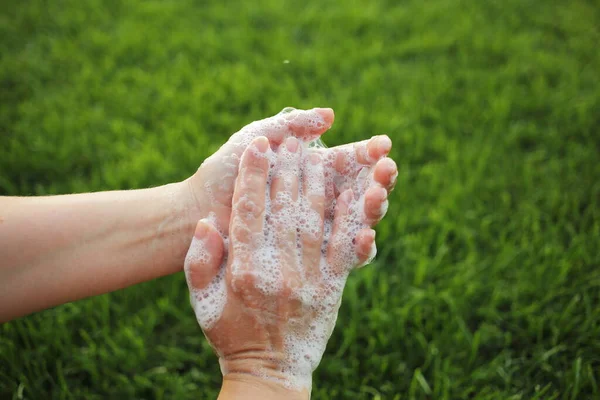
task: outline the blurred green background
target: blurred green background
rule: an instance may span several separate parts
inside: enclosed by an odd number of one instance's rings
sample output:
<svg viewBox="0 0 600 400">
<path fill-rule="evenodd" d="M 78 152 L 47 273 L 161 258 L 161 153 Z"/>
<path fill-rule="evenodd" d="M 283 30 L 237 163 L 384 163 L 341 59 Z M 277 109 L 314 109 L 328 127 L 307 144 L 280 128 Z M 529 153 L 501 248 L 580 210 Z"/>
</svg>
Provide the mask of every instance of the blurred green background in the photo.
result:
<svg viewBox="0 0 600 400">
<path fill-rule="evenodd" d="M 378 229 L 379 255 L 374 265 L 356 272 L 349 280 L 336 329 L 314 380 L 314 399 L 600 399 L 600 4 L 593 0 L 552 1 L 532 0 L 476 1 L 459 0 L 401 1 L 234 1 L 0 0 L 0 195 L 35 195 L 146 187 L 185 179 L 234 132 L 248 122 L 274 114 L 285 107 L 334 107 L 337 121 L 324 140 L 331 146 L 387 132 L 392 138 L 400 175 L 387 218 Z M 220 382 L 219 367 L 192 314 L 182 273 L 119 292 L 66 305 L 0 326 L 0 399 L 215 398 Z"/>
</svg>

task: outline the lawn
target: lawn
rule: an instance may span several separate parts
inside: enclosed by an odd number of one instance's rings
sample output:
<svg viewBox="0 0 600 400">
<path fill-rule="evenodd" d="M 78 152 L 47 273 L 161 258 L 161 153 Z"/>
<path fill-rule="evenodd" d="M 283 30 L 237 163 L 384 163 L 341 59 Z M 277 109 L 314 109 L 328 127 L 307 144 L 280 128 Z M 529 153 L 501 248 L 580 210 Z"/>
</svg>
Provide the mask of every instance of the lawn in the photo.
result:
<svg viewBox="0 0 600 400">
<path fill-rule="evenodd" d="M 489 0 L 258 1 L 0 0 L 0 195 L 36 195 L 147 187 L 185 179 L 234 132 L 247 123 L 274 114 L 286 106 L 301 108 L 328 106 L 336 111 L 336 124 L 323 140 L 331 146 L 385 133 L 391 136 L 400 173 L 387 218 L 378 228 L 379 254 L 374 264 L 350 276 L 338 322 L 325 356 L 314 377 L 313 399 L 600 399 L 600 7 L 598 1 Z M 216 397 L 221 377 L 217 363 L 194 318 L 182 273 L 117 292 L 58 307 L 0 326 L 0 399 L 200 399 Z"/>
</svg>

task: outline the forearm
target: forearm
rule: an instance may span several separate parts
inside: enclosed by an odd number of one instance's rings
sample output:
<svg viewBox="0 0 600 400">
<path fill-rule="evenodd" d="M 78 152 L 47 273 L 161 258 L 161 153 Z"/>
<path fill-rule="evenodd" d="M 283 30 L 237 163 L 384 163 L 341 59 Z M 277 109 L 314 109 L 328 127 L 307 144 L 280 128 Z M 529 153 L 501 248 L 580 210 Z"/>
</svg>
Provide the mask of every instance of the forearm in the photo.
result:
<svg viewBox="0 0 600 400">
<path fill-rule="evenodd" d="M 186 202 L 188 190 L 185 182 L 150 189 L 93 193 L 45 197 L 15 198 L 0 198 L 0 322 L 59 304 L 112 291 L 175 272 L 181 269 L 193 232 L 193 227 L 197 218 L 192 199 Z"/>
</svg>

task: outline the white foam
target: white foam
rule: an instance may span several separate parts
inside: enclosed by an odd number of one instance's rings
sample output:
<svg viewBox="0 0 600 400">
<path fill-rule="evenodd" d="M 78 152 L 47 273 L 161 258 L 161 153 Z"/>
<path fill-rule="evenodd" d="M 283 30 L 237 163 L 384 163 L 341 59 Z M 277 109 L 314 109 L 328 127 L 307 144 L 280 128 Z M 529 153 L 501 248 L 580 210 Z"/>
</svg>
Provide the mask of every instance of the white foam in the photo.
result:
<svg viewBox="0 0 600 400">
<path fill-rule="evenodd" d="M 310 388 L 312 373 L 319 363 L 335 324 L 345 282 L 350 271 L 359 265 L 354 242 L 359 232 L 367 226 L 364 222 L 364 194 L 371 181 L 371 169 L 359 164 L 353 151 L 348 153 L 344 171 L 336 171 L 336 153 L 327 150 L 321 139 L 308 143 L 303 143 L 296 154 L 289 152 L 284 143 L 277 148 L 268 150 L 264 155 L 253 148 L 248 149 L 256 156 L 267 157 L 270 165 L 266 191 L 265 220 L 262 234 L 251 233 L 245 222 L 261 215 L 260 208 L 244 195 L 234 207 L 243 207 L 245 214 L 231 220 L 230 231 L 241 235 L 246 239 L 230 242 L 230 248 L 236 256 L 248 254 L 251 266 L 241 264 L 240 259 L 229 260 L 226 253 L 220 271 L 205 289 L 192 289 L 191 299 L 198 321 L 205 331 L 210 330 L 219 321 L 227 302 L 228 291 L 225 279 L 225 271 L 228 264 L 233 277 L 251 270 L 255 287 L 266 299 L 277 297 L 288 284 L 283 277 L 292 271 L 297 277 L 297 283 L 291 287 L 291 297 L 299 300 L 303 315 L 312 316 L 308 325 L 305 319 L 278 322 L 286 326 L 283 348 L 284 358 L 278 366 L 280 383 L 292 389 Z M 252 123 L 237 133 L 227 145 L 232 153 L 225 161 L 221 175 L 207 181 L 206 188 L 212 202 L 218 203 L 216 196 L 228 189 L 222 178 L 236 176 L 242 152 L 255 137 L 266 134 L 289 136 L 288 121 L 309 128 L 323 126 L 324 122 L 318 112 L 301 112 L 291 109 L 285 109 L 275 117 Z M 356 196 L 349 199 L 349 213 L 337 221 L 336 235 L 333 231 L 333 216 L 335 212 L 336 199 L 325 204 L 324 219 L 311 207 L 310 199 L 319 193 L 325 193 L 327 198 L 331 199 L 350 188 Z M 302 238 L 314 241 L 323 231 L 319 260 L 314 261 L 321 279 L 314 279 L 303 262 Z M 210 256 L 203 242 L 194 238 L 186 259 L 186 274 L 191 261 L 208 261 Z M 275 177 L 281 180 L 283 189 L 271 200 L 271 185 Z M 296 200 L 289 194 L 294 180 L 298 180 L 299 194 Z M 303 182 L 297 165 L 301 165 L 311 178 Z M 313 153 L 319 154 L 323 162 L 315 165 L 310 161 Z M 375 256 L 376 248 L 373 244 L 368 263 Z M 220 359 L 221 370 L 226 373 L 226 361 Z M 253 374 L 271 377 L 264 371 L 256 370 Z M 229 236 L 220 230 L 227 246 Z M 250 307 L 244 312 L 258 312 Z"/>
<path fill-rule="evenodd" d="M 213 256 L 208 250 L 204 241 L 194 237 L 191 244 L 186 257 L 184 269 L 188 280 L 188 285 L 191 289 L 190 294 L 190 301 L 195 312 L 197 320 L 200 325 L 204 329 L 211 329 L 220 317 L 226 304 L 226 289 L 224 276 L 225 266 L 221 265 L 218 273 L 205 288 L 198 289 L 193 287 L 190 282 L 190 278 L 189 269 L 191 265 L 196 263 L 205 264 L 209 264 Z"/>
</svg>

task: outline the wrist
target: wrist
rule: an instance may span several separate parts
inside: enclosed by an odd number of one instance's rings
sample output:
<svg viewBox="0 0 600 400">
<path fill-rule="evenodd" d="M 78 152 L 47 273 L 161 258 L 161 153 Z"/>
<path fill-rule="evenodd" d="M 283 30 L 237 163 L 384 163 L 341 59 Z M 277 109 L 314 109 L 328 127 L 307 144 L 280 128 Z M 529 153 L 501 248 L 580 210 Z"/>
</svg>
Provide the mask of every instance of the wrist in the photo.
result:
<svg viewBox="0 0 600 400">
<path fill-rule="evenodd" d="M 182 270 L 186 254 L 189 248 L 197 221 L 203 217 L 198 204 L 190 191 L 187 181 L 183 181 L 162 186 L 155 189 L 161 192 L 161 197 L 165 199 L 158 203 L 161 207 L 165 207 L 162 213 L 163 217 L 159 225 L 156 227 L 154 248 L 161 249 L 155 261 L 165 265 L 170 265 L 171 273 Z"/>
<path fill-rule="evenodd" d="M 310 398 L 310 389 L 304 388 L 296 390 L 288 388 L 281 384 L 268 378 L 237 372 L 232 372 L 224 376 L 219 399 L 224 400 L 231 399 L 264 400 L 278 399 L 293 400 L 305 400 Z"/>
<path fill-rule="evenodd" d="M 220 357 L 219 362 L 223 376 L 228 379 L 239 381 L 250 380 L 251 383 L 262 382 L 266 385 L 286 392 L 295 393 L 310 393 L 312 385 L 312 369 L 300 362 L 295 362 L 288 359 L 284 353 L 260 350 L 254 350 L 230 355 L 226 357 Z"/>
</svg>

